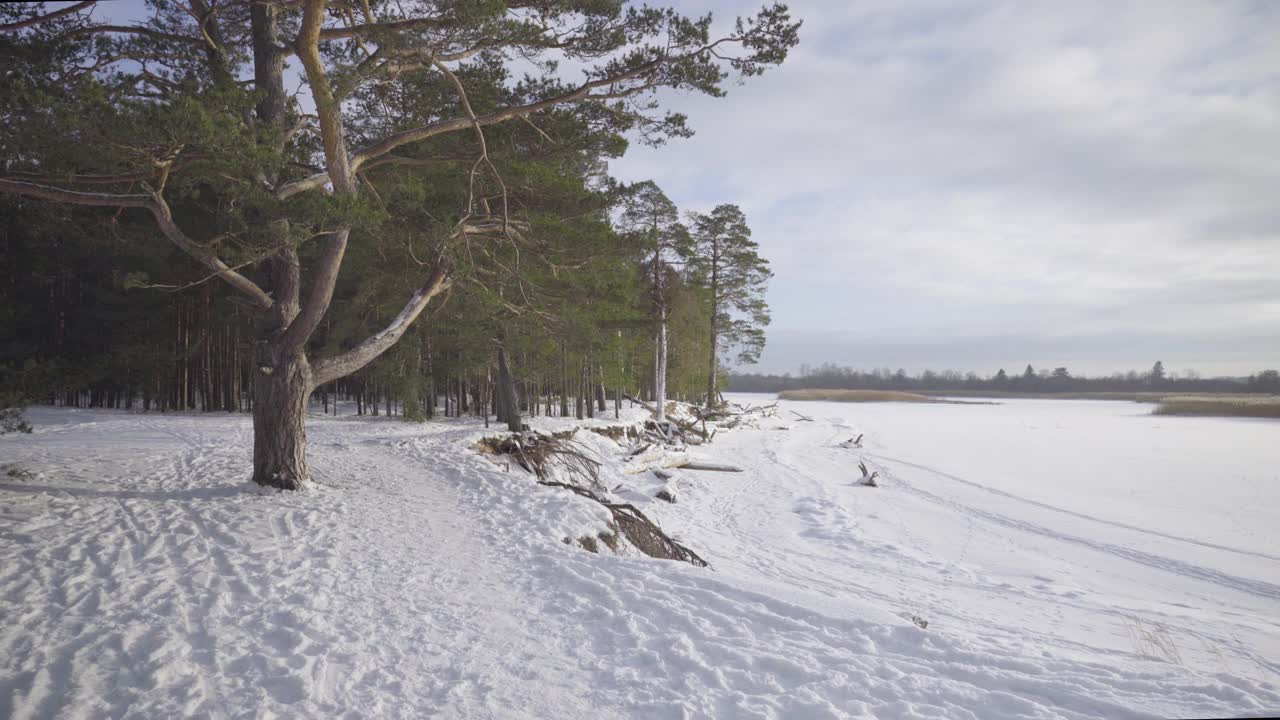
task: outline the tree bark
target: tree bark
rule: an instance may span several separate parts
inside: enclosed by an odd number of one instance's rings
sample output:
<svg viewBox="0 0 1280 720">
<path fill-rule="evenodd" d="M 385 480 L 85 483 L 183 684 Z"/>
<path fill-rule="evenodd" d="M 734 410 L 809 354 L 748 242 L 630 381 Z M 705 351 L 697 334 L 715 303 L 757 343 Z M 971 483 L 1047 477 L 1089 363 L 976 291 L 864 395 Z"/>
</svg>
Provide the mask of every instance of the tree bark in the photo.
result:
<svg viewBox="0 0 1280 720">
<path fill-rule="evenodd" d="M 720 254 L 718 244 L 713 247 L 710 290 L 711 302 L 709 366 L 706 406 L 709 410 L 714 407 L 718 383 L 718 360 L 717 356 L 718 334 L 718 322 L 720 297 L 718 297 Z"/>
<path fill-rule="evenodd" d="M 561 362 L 561 376 L 560 417 L 565 417 L 569 415 L 568 406 L 569 380 L 567 361 L 567 352 L 564 340 L 560 340 Z"/>
<path fill-rule="evenodd" d="M 596 377 L 598 381 L 595 385 L 595 389 L 597 405 L 597 412 L 602 413 L 606 412 L 607 408 L 607 392 L 605 387 L 603 369 L 601 365 L 596 364 Z"/>
<path fill-rule="evenodd" d="M 499 345 L 498 352 L 498 391 L 500 398 L 499 406 L 504 416 L 498 419 L 506 422 L 509 430 L 513 432 L 519 432 L 522 428 L 521 416 L 513 378 L 508 365 L 507 356 L 504 348 Z"/>
<path fill-rule="evenodd" d="M 254 441 L 254 483 L 289 490 L 301 490 L 309 476 L 305 455 L 305 410 L 312 386 L 311 367 L 302 352 L 264 343 L 254 368 L 254 401 L 253 408 Z"/>
<path fill-rule="evenodd" d="M 664 313 L 660 319 L 656 341 L 655 360 L 654 404 L 656 409 L 655 422 L 660 423 L 665 422 L 666 379 L 667 369 L 667 325 Z"/>
</svg>

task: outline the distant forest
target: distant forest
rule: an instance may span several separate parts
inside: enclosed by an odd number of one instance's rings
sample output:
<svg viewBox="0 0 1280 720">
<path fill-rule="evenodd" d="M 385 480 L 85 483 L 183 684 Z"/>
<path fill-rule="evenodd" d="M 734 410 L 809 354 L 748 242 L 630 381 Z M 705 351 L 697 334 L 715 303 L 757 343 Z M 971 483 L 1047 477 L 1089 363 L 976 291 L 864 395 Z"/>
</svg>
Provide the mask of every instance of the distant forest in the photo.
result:
<svg viewBox="0 0 1280 720">
<path fill-rule="evenodd" d="M 1157 361 L 1147 372 L 1132 371 L 1097 377 L 1075 376 L 1065 367 L 1038 370 L 1029 364 L 1021 373 L 1011 374 L 1002 368 L 994 375 L 983 377 L 973 372 L 963 373 L 953 370 L 937 371 L 927 370 L 917 375 L 908 375 L 902 368 L 895 371 L 885 368 L 867 371 L 826 363 L 815 368 L 802 366 L 800 375 L 747 374 L 733 373 L 729 381 L 729 390 L 739 392 L 776 392 L 793 389 L 819 388 L 828 389 L 872 389 L 910 391 L 950 391 L 1016 393 L 1145 392 L 1221 392 L 1280 393 L 1280 371 L 1266 370 L 1247 377 L 1227 377 L 1203 378 L 1192 372 L 1178 375 L 1166 372 L 1162 362 Z"/>
</svg>

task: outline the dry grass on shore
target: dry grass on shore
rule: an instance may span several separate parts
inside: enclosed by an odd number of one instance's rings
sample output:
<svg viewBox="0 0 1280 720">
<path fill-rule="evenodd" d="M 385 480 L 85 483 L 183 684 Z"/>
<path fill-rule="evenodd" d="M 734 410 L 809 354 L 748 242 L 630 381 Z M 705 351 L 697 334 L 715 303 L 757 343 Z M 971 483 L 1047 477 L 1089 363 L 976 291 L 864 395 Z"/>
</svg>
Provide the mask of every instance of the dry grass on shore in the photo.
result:
<svg viewBox="0 0 1280 720">
<path fill-rule="evenodd" d="M 957 389 L 953 390 L 927 390 L 922 393 L 930 396 L 991 398 L 1002 399 L 1053 399 L 1076 400 L 1103 400 L 1149 402 L 1158 402 L 1168 396 L 1168 392 L 1142 391 L 1081 391 L 1059 392 L 1027 392 L 987 389 L 976 390 L 968 389 Z"/>
<path fill-rule="evenodd" d="M 872 402 L 916 402 L 929 403 L 944 402 L 935 398 L 914 393 L 890 391 L 843 389 L 798 389 L 778 392 L 778 398 L 783 400 L 800 401 Z"/>
<path fill-rule="evenodd" d="M 1154 415 L 1280 418 L 1280 396 L 1170 396 L 1162 399 L 1153 412 Z"/>
</svg>

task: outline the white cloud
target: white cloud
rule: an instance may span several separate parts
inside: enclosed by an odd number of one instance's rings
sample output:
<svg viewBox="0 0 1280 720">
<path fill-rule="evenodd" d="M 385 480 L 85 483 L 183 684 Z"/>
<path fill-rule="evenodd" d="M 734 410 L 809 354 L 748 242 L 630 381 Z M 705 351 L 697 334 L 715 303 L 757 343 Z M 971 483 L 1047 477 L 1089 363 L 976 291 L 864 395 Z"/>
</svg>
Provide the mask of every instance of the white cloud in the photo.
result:
<svg viewBox="0 0 1280 720">
<path fill-rule="evenodd" d="M 1263 3 L 791 3 L 806 23 L 801 44 L 784 66 L 717 100 L 688 96 L 670 98 L 689 114 L 699 136 L 655 151 L 637 148 L 614 169 L 627 179 L 655 178 L 682 206 L 701 209 L 724 201 L 741 203 L 778 275 L 770 296 L 776 323 L 765 365 L 779 370 L 834 359 L 869 367 L 888 362 L 858 349 L 874 348 L 885 357 L 926 337 L 936 358 L 921 365 L 957 365 L 946 353 L 976 338 L 1003 338 L 986 355 L 956 352 L 983 369 L 1020 345 L 1070 357 L 1087 345 L 1093 367 L 1145 366 L 1154 347 L 1181 354 L 1205 372 L 1236 372 L 1280 363 L 1280 217 L 1275 195 L 1280 173 L 1280 6 Z M 789 353 L 807 334 L 858 338 L 847 349 L 826 343 L 840 358 Z M 1154 336 L 1159 343 L 1125 342 Z"/>
</svg>

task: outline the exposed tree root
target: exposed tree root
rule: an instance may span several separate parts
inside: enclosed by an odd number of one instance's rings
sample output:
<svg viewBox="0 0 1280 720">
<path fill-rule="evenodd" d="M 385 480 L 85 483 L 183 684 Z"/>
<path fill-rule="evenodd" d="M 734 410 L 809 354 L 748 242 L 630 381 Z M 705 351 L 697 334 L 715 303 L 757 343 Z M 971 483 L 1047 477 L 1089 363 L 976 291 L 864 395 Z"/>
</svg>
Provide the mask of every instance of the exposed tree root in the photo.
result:
<svg viewBox="0 0 1280 720">
<path fill-rule="evenodd" d="M 665 425 L 660 424 L 653 420 L 646 421 L 644 425 L 646 436 L 655 441 L 668 445 L 674 444 L 678 440 L 693 445 L 709 442 L 714 438 L 714 431 L 708 432 L 706 425 L 706 419 L 699 415 L 699 420 L 691 421 L 677 419 L 670 414 L 666 414 Z M 623 395 L 629 400 L 640 405 L 656 416 L 656 408 L 652 405 L 636 399 L 629 395 Z M 695 414 L 701 412 L 696 408 L 692 408 Z M 701 428 L 697 425 L 701 422 Z"/>
<path fill-rule="evenodd" d="M 478 444 L 478 449 L 487 453 L 508 455 L 526 470 L 534 474 L 540 482 L 548 480 L 551 461 L 557 461 L 571 479 L 581 479 L 585 485 L 600 490 L 605 490 L 599 481 L 599 462 L 586 455 L 583 447 L 573 440 L 574 431 L 566 431 L 549 435 L 536 432 L 514 433 L 510 435 L 484 438 Z"/>
<path fill-rule="evenodd" d="M 567 489 L 581 496 L 595 501 L 610 510 L 620 533 L 637 548 L 651 557 L 684 561 L 699 567 L 710 567 L 708 563 L 693 551 L 671 538 L 637 508 L 629 503 L 610 503 L 589 490 L 578 486 L 560 482 L 539 480 L 539 484 Z"/>
<path fill-rule="evenodd" d="M 616 441 L 635 439 L 641 436 L 642 432 L 639 427 L 632 425 L 613 425 L 615 426 L 595 427 L 587 428 L 591 431 Z"/>
<path fill-rule="evenodd" d="M 538 478 L 539 484 L 566 489 L 600 504 L 610 511 L 617 531 L 639 550 L 652 557 L 683 561 L 701 567 L 709 567 L 708 563 L 695 552 L 671 538 L 656 524 L 630 503 L 611 503 L 591 489 L 575 484 L 548 479 L 551 462 L 559 463 L 571 479 L 582 478 L 598 491 L 604 492 L 599 482 L 599 462 L 586 456 L 572 439 L 574 430 L 549 435 L 535 432 L 521 433 L 481 439 L 476 448 L 482 452 L 507 455 Z M 592 552 L 599 551 L 594 538 L 585 537 L 578 540 L 581 546 Z M 599 538 L 611 547 L 616 547 L 616 538 L 608 538 L 603 533 Z"/>
</svg>

